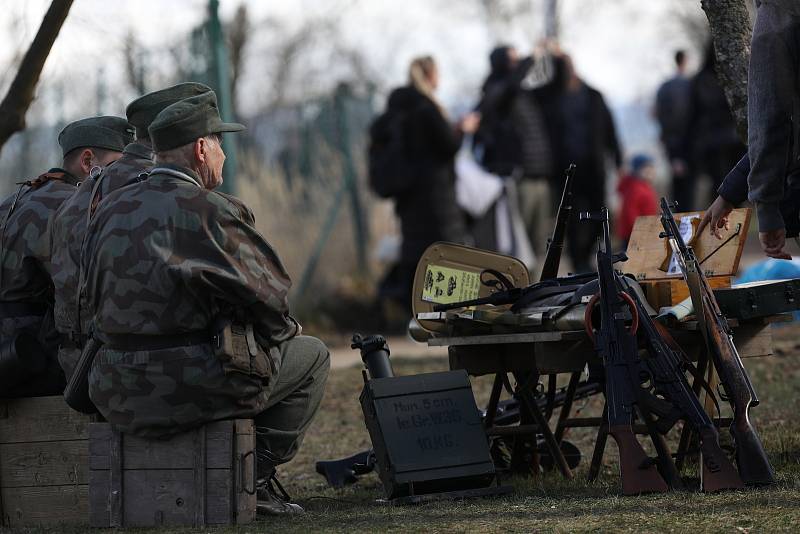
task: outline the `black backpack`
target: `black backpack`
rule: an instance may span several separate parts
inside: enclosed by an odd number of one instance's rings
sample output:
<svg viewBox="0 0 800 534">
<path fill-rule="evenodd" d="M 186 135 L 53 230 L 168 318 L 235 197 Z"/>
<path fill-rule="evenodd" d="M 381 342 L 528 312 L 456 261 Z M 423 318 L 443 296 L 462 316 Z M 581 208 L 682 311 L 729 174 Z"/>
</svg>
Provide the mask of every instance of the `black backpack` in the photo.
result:
<svg viewBox="0 0 800 534">
<path fill-rule="evenodd" d="M 407 133 L 408 111 L 387 110 L 374 121 L 370 128 L 370 141 L 368 151 L 368 166 L 370 186 L 377 195 L 383 198 L 391 198 L 398 197 L 412 188 L 416 172 L 407 145 Z"/>
</svg>

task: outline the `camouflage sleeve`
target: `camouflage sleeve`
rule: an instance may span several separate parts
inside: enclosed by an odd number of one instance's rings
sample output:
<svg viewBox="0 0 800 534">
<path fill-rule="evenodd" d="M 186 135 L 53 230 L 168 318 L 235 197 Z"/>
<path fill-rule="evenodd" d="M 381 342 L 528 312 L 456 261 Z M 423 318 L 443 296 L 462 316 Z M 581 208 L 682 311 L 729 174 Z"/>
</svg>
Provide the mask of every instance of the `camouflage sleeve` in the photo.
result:
<svg viewBox="0 0 800 534">
<path fill-rule="evenodd" d="M 252 225 L 252 216 L 246 216 L 237 204 L 218 196 L 215 202 L 221 208 L 206 221 L 210 243 L 185 263 L 190 286 L 198 284 L 197 290 L 207 292 L 216 300 L 231 306 L 244 317 L 252 320 L 259 336 L 274 346 L 299 334 L 299 325 L 289 314 L 288 297 L 291 281 L 280 259 L 272 247 Z"/>
<path fill-rule="evenodd" d="M 75 186 L 59 182 L 51 182 L 33 193 L 20 212 L 20 223 L 25 225 L 25 238 L 30 241 L 29 245 L 33 256 L 39 261 L 41 266 L 49 275 L 51 271 L 52 245 L 51 233 L 53 217 L 60 207 L 76 190 Z"/>
</svg>

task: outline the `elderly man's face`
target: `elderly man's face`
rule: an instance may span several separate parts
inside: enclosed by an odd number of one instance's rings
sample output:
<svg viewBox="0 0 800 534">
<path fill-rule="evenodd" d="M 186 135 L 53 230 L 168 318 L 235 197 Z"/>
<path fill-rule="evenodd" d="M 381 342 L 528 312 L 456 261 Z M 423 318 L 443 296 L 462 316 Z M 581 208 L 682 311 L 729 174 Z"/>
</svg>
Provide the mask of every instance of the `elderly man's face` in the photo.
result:
<svg viewBox="0 0 800 534">
<path fill-rule="evenodd" d="M 216 188 L 223 183 L 222 169 L 226 158 L 223 148 L 220 135 L 214 134 L 203 138 L 196 141 L 199 145 L 196 149 L 196 153 L 199 160 L 199 174 L 205 188 L 211 190 Z"/>
</svg>

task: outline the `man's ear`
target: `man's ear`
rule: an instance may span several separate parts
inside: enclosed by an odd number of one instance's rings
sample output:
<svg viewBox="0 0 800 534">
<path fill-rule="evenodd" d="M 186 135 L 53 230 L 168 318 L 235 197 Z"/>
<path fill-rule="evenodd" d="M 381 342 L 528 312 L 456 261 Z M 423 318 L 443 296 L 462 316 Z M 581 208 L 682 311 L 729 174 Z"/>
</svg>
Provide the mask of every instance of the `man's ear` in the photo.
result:
<svg viewBox="0 0 800 534">
<path fill-rule="evenodd" d="M 93 151 L 89 148 L 83 148 L 79 157 L 79 164 L 82 172 L 82 176 L 88 176 L 93 166 L 94 160 L 94 155 Z"/>
<path fill-rule="evenodd" d="M 196 161 L 200 163 L 205 163 L 207 149 L 204 138 L 198 138 L 194 144 L 194 156 Z"/>
</svg>

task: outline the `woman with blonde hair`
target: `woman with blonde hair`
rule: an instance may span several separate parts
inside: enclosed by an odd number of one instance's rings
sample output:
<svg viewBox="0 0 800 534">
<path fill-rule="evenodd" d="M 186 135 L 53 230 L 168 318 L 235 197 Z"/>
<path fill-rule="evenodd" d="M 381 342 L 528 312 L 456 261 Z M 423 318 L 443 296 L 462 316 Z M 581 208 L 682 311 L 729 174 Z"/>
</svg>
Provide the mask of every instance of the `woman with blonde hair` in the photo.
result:
<svg viewBox="0 0 800 534">
<path fill-rule="evenodd" d="M 373 123 L 370 133 L 373 145 L 395 132 L 402 134 L 402 166 L 408 177 L 408 182 L 401 192 L 394 196 L 396 212 L 400 220 L 402 239 L 400 260 L 381 286 L 383 296 L 394 297 L 410 309 L 410 294 L 417 262 L 426 248 L 435 241 L 464 242 L 467 237 L 465 218 L 456 201 L 454 160 L 461 145 L 463 133 L 473 133 L 478 126 L 479 116 L 473 113 L 466 115 L 457 125 L 451 125 L 445 112 L 434 95 L 439 83 L 439 71 L 432 56 L 422 56 L 411 60 L 408 72 L 408 85 L 393 90 L 388 100 L 386 113 Z"/>
</svg>

